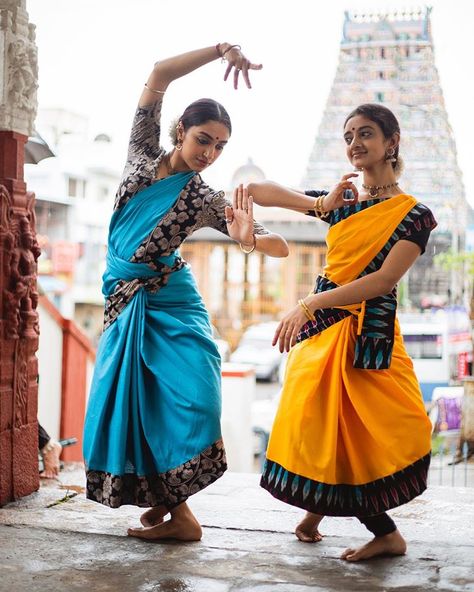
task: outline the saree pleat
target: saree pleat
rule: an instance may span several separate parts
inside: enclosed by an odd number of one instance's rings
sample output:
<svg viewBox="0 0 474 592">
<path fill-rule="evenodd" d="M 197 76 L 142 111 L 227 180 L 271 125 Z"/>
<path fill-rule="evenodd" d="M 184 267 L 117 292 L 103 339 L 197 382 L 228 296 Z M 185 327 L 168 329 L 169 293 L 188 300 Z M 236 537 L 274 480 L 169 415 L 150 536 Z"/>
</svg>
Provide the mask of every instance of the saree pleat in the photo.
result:
<svg viewBox="0 0 474 592">
<path fill-rule="evenodd" d="M 159 272 L 148 265 L 129 261 L 136 247 L 175 201 L 187 180 L 188 175 L 177 175 L 139 193 L 112 217 L 106 272 L 104 276 L 104 295 L 110 294 L 119 281 L 130 283 L 135 293 L 114 321 L 105 330 L 100 340 L 84 429 L 84 454 L 88 476 L 87 497 L 114 508 L 126 503 L 142 506 L 166 505 L 170 509 L 221 476 L 227 467 L 220 429 L 220 357 L 214 341 L 208 316 L 190 269 L 185 267 L 173 272 L 159 291 L 146 281 L 159 277 Z M 156 259 L 158 263 L 171 263 L 176 254 Z"/>
<path fill-rule="evenodd" d="M 366 305 L 362 303 L 340 308 L 352 313 L 297 344 L 289 354 L 280 403 L 271 434 L 261 485 L 277 498 L 315 513 L 339 516 L 351 515 L 363 517 L 379 513 L 409 501 L 425 489 L 430 457 L 431 429 L 411 360 L 405 350 L 397 320 L 394 327 L 393 349 L 389 368 L 377 370 L 354 367 L 355 343 L 362 329 Z M 377 255 L 397 227 L 416 203 L 413 198 L 403 195 L 377 204 L 346 218 L 330 229 L 328 236 L 328 263 L 324 274 L 334 285 L 347 283 L 356 278 Z M 351 252 L 358 254 L 351 258 Z"/>
</svg>

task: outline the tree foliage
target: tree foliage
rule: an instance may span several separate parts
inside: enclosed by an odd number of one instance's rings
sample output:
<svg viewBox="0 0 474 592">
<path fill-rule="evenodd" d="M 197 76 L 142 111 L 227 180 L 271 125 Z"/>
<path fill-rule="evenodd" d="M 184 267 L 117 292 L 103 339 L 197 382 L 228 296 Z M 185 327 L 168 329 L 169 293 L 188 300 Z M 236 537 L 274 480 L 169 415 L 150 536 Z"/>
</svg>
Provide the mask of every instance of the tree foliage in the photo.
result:
<svg viewBox="0 0 474 592">
<path fill-rule="evenodd" d="M 445 270 L 454 270 L 461 271 L 470 275 L 471 279 L 474 275 L 474 252 L 461 251 L 454 253 L 451 249 L 447 251 L 439 254 L 434 257 L 435 264 Z"/>
</svg>

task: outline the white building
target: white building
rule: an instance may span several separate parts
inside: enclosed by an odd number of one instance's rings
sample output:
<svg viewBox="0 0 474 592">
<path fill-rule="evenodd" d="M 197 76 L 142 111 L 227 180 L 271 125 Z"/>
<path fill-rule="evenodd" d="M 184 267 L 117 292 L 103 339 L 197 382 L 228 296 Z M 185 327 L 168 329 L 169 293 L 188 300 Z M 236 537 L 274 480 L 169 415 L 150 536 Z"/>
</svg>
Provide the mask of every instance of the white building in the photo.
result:
<svg viewBox="0 0 474 592">
<path fill-rule="evenodd" d="M 100 330 L 103 307 L 103 299 L 101 293 L 101 277 L 104 270 L 108 226 L 125 155 L 120 153 L 110 137 L 104 134 L 90 136 L 86 117 L 55 108 L 40 111 L 36 125 L 38 130 L 57 156 L 45 159 L 38 163 L 25 165 L 25 179 L 29 188 L 36 193 L 37 233 L 43 253 L 39 261 L 39 282 L 41 287 L 52 299 L 66 317 L 76 319 L 94 342 Z"/>
</svg>

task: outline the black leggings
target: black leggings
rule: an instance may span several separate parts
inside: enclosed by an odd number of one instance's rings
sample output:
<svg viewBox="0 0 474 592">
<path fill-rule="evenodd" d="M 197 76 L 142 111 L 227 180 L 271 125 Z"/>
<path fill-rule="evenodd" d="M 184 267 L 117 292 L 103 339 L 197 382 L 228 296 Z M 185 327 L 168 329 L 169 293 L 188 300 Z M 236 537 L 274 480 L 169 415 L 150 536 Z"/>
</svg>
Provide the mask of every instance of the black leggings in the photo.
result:
<svg viewBox="0 0 474 592">
<path fill-rule="evenodd" d="M 366 517 L 358 517 L 361 523 L 365 525 L 367 529 L 371 532 L 377 537 L 383 536 L 391 533 L 396 530 L 396 526 L 393 520 L 385 513 L 375 515 Z"/>
</svg>

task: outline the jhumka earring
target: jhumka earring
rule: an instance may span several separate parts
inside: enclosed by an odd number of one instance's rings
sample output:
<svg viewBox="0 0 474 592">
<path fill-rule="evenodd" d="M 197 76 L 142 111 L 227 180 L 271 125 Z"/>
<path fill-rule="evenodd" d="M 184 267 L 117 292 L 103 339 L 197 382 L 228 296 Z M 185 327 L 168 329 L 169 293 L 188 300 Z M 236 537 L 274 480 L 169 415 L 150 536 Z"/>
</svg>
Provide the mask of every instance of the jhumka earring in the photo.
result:
<svg viewBox="0 0 474 592">
<path fill-rule="evenodd" d="M 397 158 L 395 156 L 395 149 L 393 148 L 391 148 L 387 150 L 386 156 L 386 160 L 392 163 L 396 162 L 397 160 Z"/>
<path fill-rule="evenodd" d="M 175 147 L 177 151 L 181 151 L 183 147 L 183 145 L 181 141 L 178 141 L 178 142 Z"/>
</svg>

